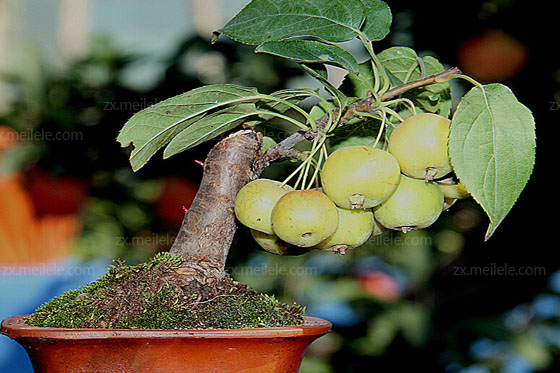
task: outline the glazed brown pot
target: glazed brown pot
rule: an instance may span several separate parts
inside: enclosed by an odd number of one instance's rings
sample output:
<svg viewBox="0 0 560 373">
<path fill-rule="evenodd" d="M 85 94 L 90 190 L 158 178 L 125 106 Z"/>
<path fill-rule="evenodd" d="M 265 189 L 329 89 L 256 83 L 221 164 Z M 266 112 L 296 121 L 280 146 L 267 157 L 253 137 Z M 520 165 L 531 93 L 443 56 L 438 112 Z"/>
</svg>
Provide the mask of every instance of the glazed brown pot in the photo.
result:
<svg viewBox="0 0 560 373">
<path fill-rule="evenodd" d="M 15 340 L 25 348 L 34 368 L 35 372 L 214 372 L 298 372 L 306 348 L 316 339 L 329 332 L 332 326 L 330 322 L 318 318 L 306 317 L 303 326 L 244 329 L 212 330 L 143 330 L 121 329 L 74 329 L 35 327 L 26 325 L 22 320 L 23 316 L 15 316 L 3 320 L 0 332 Z"/>
</svg>

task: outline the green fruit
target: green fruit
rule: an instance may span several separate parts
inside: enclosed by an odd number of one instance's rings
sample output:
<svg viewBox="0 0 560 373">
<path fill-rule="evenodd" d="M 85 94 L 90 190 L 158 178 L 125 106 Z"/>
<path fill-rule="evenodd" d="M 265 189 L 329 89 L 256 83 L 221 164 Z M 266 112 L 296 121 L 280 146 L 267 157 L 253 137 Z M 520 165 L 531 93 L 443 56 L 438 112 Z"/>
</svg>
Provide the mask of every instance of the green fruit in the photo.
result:
<svg viewBox="0 0 560 373">
<path fill-rule="evenodd" d="M 462 184 L 458 183 L 454 183 L 447 180 L 438 181 L 437 184 L 440 189 L 446 198 L 453 199 L 462 199 L 467 198 L 471 195 Z"/>
<path fill-rule="evenodd" d="M 378 205 L 387 199 L 397 187 L 400 176 L 400 169 L 397 161 L 394 156 L 387 152 L 373 147 L 363 146 L 350 146 L 337 149 L 328 158 L 321 171 L 321 178 L 323 190 L 333 201 L 339 207 L 348 209 L 361 208 L 371 208 Z"/>
<path fill-rule="evenodd" d="M 294 256 L 303 254 L 311 250 L 311 248 L 303 248 L 295 246 L 283 241 L 277 236 L 273 234 L 269 234 L 258 231 L 251 229 L 251 234 L 254 239 L 261 248 L 270 253 L 278 255 Z"/>
<path fill-rule="evenodd" d="M 443 211 L 447 211 L 452 205 L 454 205 L 457 200 L 458 199 L 452 198 L 446 198 L 445 196 L 444 201 Z"/>
<path fill-rule="evenodd" d="M 403 175 L 396 190 L 390 198 L 382 204 L 374 209 L 374 214 L 377 221 L 383 226 L 389 229 L 398 230 L 405 232 L 415 229 L 425 228 L 434 223 L 440 215 L 444 206 L 444 198 L 443 194 L 437 185 L 433 182 L 428 182 L 408 177 Z"/>
<path fill-rule="evenodd" d="M 387 231 L 387 228 L 386 228 L 379 224 L 379 222 L 375 220 L 375 214 L 374 217 L 374 225 L 371 237 L 377 236 Z"/>
<path fill-rule="evenodd" d="M 271 219 L 273 231 L 282 240 L 300 247 L 313 247 L 326 239 L 334 233 L 338 225 L 338 212 L 334 203 L 324 194 L 318 191 L 312 190 L 298 190 L 287 193 L 280 198 L 272 210 Z"/>
<path fill-rule="evenodd" d="M 281 187 L 281 183 L 275 180 L 263 179 L 257 179 L 247 184 L 241 189 L 237 195 L 234 209 L 237 219 L 244 225 L 248 227 L 266 233 L 273 234 L 270 217 L 273 208 L 279 199 L 284 195 L 294 189 L 288 186 Z"/>
<path fill-rule="evenodd" d="M 348 210 L 350 209 L 337 208 L 338 212 L 339 220 L 338 226 L 333 235 L 317 245 L 317 248 L 324 250 L 331 250 L 342 255 L 345 254 L 346 250 L 360 246 L 365 243 L 372 234 L 375 224 L 373 213 L 370 209 L 358 209 Z"/>
<path fill-rule="evenodd" d="M 450 120 L 439 115 L 428 113 L 423 113 L 409 117 L 396 128 L 391 134 L 388 143 L 388 151 L 395 156 L 400 166 L 401 172 L 410 177 L 427 180 L 431 180 L 442 177 L 452 171 L 452 167 L 449 160 L 448 151 L 448 141 Z"/>
</svg>

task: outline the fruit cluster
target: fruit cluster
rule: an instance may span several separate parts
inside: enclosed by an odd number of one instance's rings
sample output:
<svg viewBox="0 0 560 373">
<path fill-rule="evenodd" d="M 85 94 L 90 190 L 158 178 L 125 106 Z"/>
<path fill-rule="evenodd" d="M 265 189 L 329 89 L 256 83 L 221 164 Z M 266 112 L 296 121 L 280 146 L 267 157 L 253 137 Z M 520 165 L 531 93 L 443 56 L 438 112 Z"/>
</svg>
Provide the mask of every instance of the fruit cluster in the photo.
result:
<svg viewBox="0 0 560 373">
<path fill-rule="evenodd" d="M 328 157 L 321 170 L 322 189 L 296 190 L 275 180 L 257 179 L 243 187 L 236 197 L 235 212 L 238 220 L 250 229 L 253 237 L 264 250 L 281 255 L 297 255 L 315 248 L 333 251 L 342 254 L 348 249 L 360 246 L 368 240 L 370 236 L 379 234 L 388 229 L 406 232 L 430 226 L 456 199 L 469 197 L 468 192 L 450 176 L 453 170 L 449 161 L 447 147 L 450 120 L 439 115 L 425 113 L 412 116 L 400 124 L 389 136 L 387 151 L 367 146 L 351 146 L 339 148 Z"/>
</svg>

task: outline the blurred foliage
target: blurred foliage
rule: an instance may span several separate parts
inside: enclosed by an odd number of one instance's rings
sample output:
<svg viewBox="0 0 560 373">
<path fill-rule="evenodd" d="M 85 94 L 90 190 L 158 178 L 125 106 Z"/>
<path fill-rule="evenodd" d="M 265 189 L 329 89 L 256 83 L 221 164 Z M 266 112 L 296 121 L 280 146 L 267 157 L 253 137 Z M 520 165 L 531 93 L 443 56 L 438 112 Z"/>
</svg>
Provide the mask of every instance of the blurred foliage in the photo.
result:
<svg viewBox="0 0 560 373">
<path fill-rule="evenodd" d="M 90 55 L 60 70 L 47 66 L 39 57 L 31 58 L 18 74 L 4 75 L 2 79 L 13 87 L 10 109 L 0 115 L 0 122 L 16 129 L 20 142 L 3 157 L 2 173 L 22 171 L 37 214 L 59 214 L 63 204 L 65 212 L 82 212 L 84 228 L 75 245 L 75 252 L 84 258 L 96 256 L 125 259 L 133 263 L 144 261 L 155 253 L 170 247 L 178 226 L 176 215 L 184 213 L 180 201 L 187 207 L 192 201 L 202 170 L 193 160 L 202 160 L 213 142 L 166 161 L 160 160 L 136 175 L 131 169 L 125 152 L 115 140 L 122 124 L 136 112 L 160 100 L 207 83 L 229 82 L 256 87 L 264 93 L 284 88 L 287 78 L 303 74 L 295 66 L 268 56 L 256 55 L 249 49 L 226 43 L 214 46 L 199 37 L 187 38 L 164 63 L 165 69 L 161 81 L 148 91 L 138 91 L 128 86 L 125 77 L 130 67 L 149 63 L 144 56 L 127 55 L 115 48 L 105 37 L 94 38 Z M 71 180 L 78 180 L 83 187 L 73 187 Z"/>
<path fill-rule="evenodd" d="M 529 199 L 537 193 L 544 164 L 537 162 L 535 175 L 497 236 L 482 244 L 485 222 L 481 211 L 471 200 L 459 201 L 430 229 L 408 233 L 385 232 L 344 256 L 314 251 L 298 257 L 279 257 L 260 251 L 245 229 L 239 229 L 227 263 L 234 278 L 286 302 L 295 301 L 307 307 L 307 313 L 333 321 L 333 332 L 312 344 L 305 357 L 301 372 L 362 372 L 368 367 L 379 372 L 424 370 L 429 372 L 472 373 L 559 371 L 560 367 L 560 275 L 550 246 L 535 243 L 536 234 L 527 233 L 527 216 L 539 216 Z M 130 88 L 123 79 L 129 67 L 147 62 L 145 56 L 125 55 L 103 38 L 96 39 L 90 56 L 61 70 L 51 70 L 39 61 L 22 75 L 6 77 L 15 89 L 10 111 L 0 114 L 0 123 L 7 124 L 29 138 L 10 153 L 11 169 L 22 169 L 30 184 L 39 170 L 55 176 L 80 178 L 87 184 L 87 198 L 81 207 L 84 229 L 74 249 L 82 257 L 103 256 L 137 263 L 170 246 L 177 229 L 155 206 L 169 179 L 179 177 L 198 182 L 202 171 L 193 160 L 202 160 L 214 141 L 169 159 L 152 161 L 137 175 L 131 171 L 126 153 L 115 141 L 119 128 L 133 113 L 153 103 L 204 84 L 227 82 L 256 87 L 264 93 L 287 87 L 293 79 L 304 79 L 300 71 L 293 65 L 226 41 L 211 45 L 199 37 L 186 39 L 165 62 L 161 80 L 146 92 Z M 420 54 L 426 51 L 451 64 L 455 62 L 457 42 L 488 28 L 502 28 L 527 45 L 530 57 L 527 67 L 507 82 L 528 106 L 535 109 L 537 124 L 549 120 L 550 93 L 557 89 L 552 72 L 559 69 L 538 46 L 540 30 L 518 29 L 523 19 L 540 17 L 537 9 L 523 7 L 519 1 L 485 1 L 450 3 L 433 1 L 430 7 L 421 2 L 390 4 L 395 18 L 391 37 L 376 46 L 380 50 L 393 45 L 413 46 Z M 261 131 L 279 141 L 286 133 L 286 129 L 279 122 Z M 266 170 L 265 177 L 277 177 L 293 165 L 281 162 Z M 495 268 L 534 269 L 533 273 L 499 274 Z M 436 29 L 450 32 L 434 34 L 434 8 L 446 8 L 445 15 L 439 10 Z M 70 136 L 71 141 L 46 138 L 48 133 Z M 540 91 L 533 90 L 535 80 L 540 83 Z M 537 110 L 546 106 L 548 113 Z"/>
</svg>

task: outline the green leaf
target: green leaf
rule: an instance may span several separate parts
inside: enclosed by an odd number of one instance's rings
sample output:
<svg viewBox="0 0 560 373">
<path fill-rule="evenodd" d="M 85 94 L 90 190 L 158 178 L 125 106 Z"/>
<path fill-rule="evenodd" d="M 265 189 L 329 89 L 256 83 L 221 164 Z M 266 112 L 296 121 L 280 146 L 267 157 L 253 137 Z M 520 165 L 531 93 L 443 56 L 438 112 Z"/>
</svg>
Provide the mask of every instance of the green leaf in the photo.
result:
<svg viewBox="0 0 560 373">
<path fill-rule="evenodd" d="M 276 145 L 277 144 L 275 140 L 270 137 L 266 136 L 263 136 L 262 139 L 261 149 L 261 153 L 263 154 L 270 148 Z"/>
<path fill-rule="evenodd" d="M 324 64 L 301 64 L 302 68 L 313 77 L 321 82 L 325 88 L 333 97 L 336 103 L 337 107 L 344 108 L 351 100 L 342 92 L 328 80 L 328 72 Z"/>
<path fill-rule="evenodd" d="M 392 23 L 392 14 L 390 8 L 385 2 L 377 0 L 362 0 L 362 2 L 366 8 L 366 19 L 361 29 L 370 41 L 379 41 L 386 37 L 390 30 L 390 27 Z"/>
<path fill-rule="evenodd" d="M 286 58 L 299 63 L 324 63 L 340 67 L 353 72 L 358 72 L 358 65 L 354 57 L 350 53 L 335 45 L 315 41 L 303 40 L 287 40 L 285 41 L 273 41 L 267 42 L 257 47 L 255 51 L 261 53 L 266 53 Z"/>
<path fill-rule="evenodd" d="M 378 58 L 387 71 L 393 76 L 393 85 L 399 85 L 407 82 L 413 80 L 411 76 L 407 77 L 408 74 L 411 67 L 415 69 L 419 68 L 418 61 L 418 57 L 416 53 L 413 49 L 406 47 L 392 47 L 378 53 Z M 416 74 L 419 76 L 422 74 Z"/>
<path fill-rule="evenodd" d="M 392 85 L 396 86 L 428 76 L 439 73 L 445 70 L 444 66 L 434 57 L 428 56 L 420 58 L 413 49 L 405 47 L 393 47 L 383 51 L 378 54 L 379 59 L 387 71 L 392 81 Z M 448 81 L 443 83 L 438 83 L 416 89 L 404 95 L 415 103 L 420 112 L 429 112 L 448 117 L 452 106 L 451 91 Z"/>
<path fill-rule="evenodd" d="M 341 42 L 350 40 L 356 37 L 365 18 L 365 5 L 359 0 L 308 0 L 304 1 L 282 0 L 253 0 L 222 28 L 214 33 L 213 42 L 221 33 L 238 42 L 253 45 L 259 45 L 268 41 L 281 40 L 297 37 L 313 37 L 332 42 Z"/>
<path fill-rule="evenodd" d="M 343 82 L 340 88 L 342 92 L 346 93 L 353 97 L 364 98 L 373 91 L 374 83 L 374 77 L 370 61 L 366 61 L 358 65 L 358 73 L 349 72 L 345 77 Z"/>
<path fill-rule="evenodd" d="M 327 102 L 320 102 L 316 105 L 312 107 L 310 111 L 310 115 L 314 120 L 318 120 L 319 119 L 326 114 L 336 109 L 337 107 L 335 104 L 329 101 L 325 101 Z"/>
<path fill-rule="evenodd" d="M 342 147 L 353 146 L 373 146 L 376 138 L 379 131 L 380 121 L 374 119 L 370 119 L 356 124 L 348 124 L 338 128 L 333 132 L 333 136 L 329 138 L 329 146 L 331 153 Z"/>
<path fill-rule="evenodd" d="M 535 123 L 530 110 L 518 101 L 510 89 L 502 84 L 484 85 L 485 96 L 479 87 L 473 88 L 462 98 L 452 119 L 449 141 L 449 151 L 451 162 L 458 177 L 462 183 L 486 212 L 490 220 L 490 224 L 486 233 L 486 240 L 490 237 L 508 213 L 524 188 L 532 172 L 535 159 Z"/>
<path fill-rule="evenodd" d="M 117 141 L 121 143 L 123 147 L 135 145 L 130 157 L 130 162 L 133 170 L 137 171 L 159 150 L 169 143 L 174 137 L 190 126 L 195 126 L 191 129 L 208 140 L 208 136 L 203 136 L 204 128 L 217 135 L 213 128 L 208 127 L 208 118 L 198 125 L 194 124 L 204 119 L 207 114 L 220 110 L 227 106 L 235 105 L 239 106 L 234 110 L 246 112 L 253 109 L 254 105 L 246 102 L 256 101 L 261 97 L 255 89 L 226 84 L 219 84 L 200 87 L 157 103 L 137 113 L 127 121 L 117 137 Z"/>
<path fill-rule="evenodd" d="M 320 81 L 324 86 L 329 85 L 328 82 L 328 72 L 326 66 L 323 64 L 318 64 L 314 63 L 316 64 L 301 64 L 302 68 L 314 78 Z"/>
<path fill-rule="evenodd" d="M 248 117 L 255 115 L 255 108 L 253 104 L 243 104 L 234 106 L 206 116 L 195 122 L 177 134 L 170 142 L 164 151 L 163 157 L 166 159 L 172 156 L 201 144 L 218 136 L 244 123 Z"/>
</svg>

